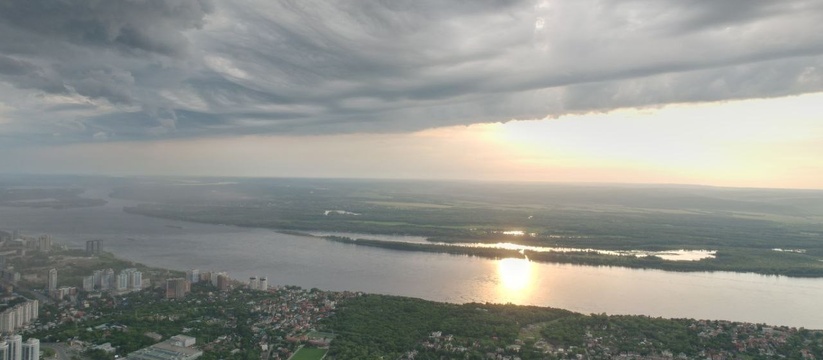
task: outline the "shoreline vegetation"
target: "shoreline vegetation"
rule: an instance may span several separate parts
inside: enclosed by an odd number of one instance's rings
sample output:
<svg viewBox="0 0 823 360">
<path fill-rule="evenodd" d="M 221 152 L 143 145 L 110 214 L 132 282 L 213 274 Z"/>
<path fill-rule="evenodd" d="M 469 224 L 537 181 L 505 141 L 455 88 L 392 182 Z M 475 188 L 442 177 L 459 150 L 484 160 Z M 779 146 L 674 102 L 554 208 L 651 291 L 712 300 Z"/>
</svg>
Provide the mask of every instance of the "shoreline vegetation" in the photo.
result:
<svg viewBox="0 0 823 360">
<path fill-rule="evenodd" d="M 111 190 L 110 198 L 137 201 L 122 208 L 127 213 L 165 219 L 268 229 L 291 235 L 312 236 L 306 232 L 326 232 L 343 236 L 378 240 L 351 240 L 349 244 L 403 251 L 434 252 L 490 258 L 523 257 L 519 251 L 481 248 L 470 244 L 510 243 L 529 247 L 581 249 L 577 252 L 524 252 L 531 261 L 599 266 L 614 266 L 672 271 L 722 271 L 823 278 L 823 191 L 801 191 L 670 186 L 634 186 L 538 184 L 310 179 L 267 179 L 263 180 L 237 180 L 236 184 L 222 185 L 182 186 L 171 180 L 148 184 L 124 184 Z M 715 252 L 714 258 L 690 261 L 672 261 L 670 257 L 658 253 L 678 250 Z M 414 236 L 429 240 L 401 243 L 380 235 Z M 635 257 L 631 253 L 656 256 Z M 597 253 L 588 249 L 619 254 Z"/>
<path fill-rule="evenodd" d="M 417 236 L 429 240 L 420 243 L 351 239 L 350 244 L 402 251 L 433 252 L 489 258 L 524 257 L 540 262 L 697 272 L 702 271 L 723 271 L 804 277 L 823 278 L 823 191 L 796 191 L 765 189 L 734 189 L 702 187 L 521 184 L 452 182 L 376 181 L 285 179 L 203 181 L 158 180 L 148 183 L 120 179 L 105 190 L 95 189 L 99 180 L 84 184 L 57 179 L 51 180 L 7 180 L 5 186 L 0 186 L 0 205 L 61 208 L 105 204 L 107 200 L 85 197 L 110 191 L 109 198 L 136 201 L 139 205 L 122 207 L 124 212 L 157 218 L 268 229 L 291 235 L 306 236 L 315 231 L 338 233 L 355 238 L 373 239 L 361 234 Z M 654 252 L 681 251 L 713 251 L 715 257 L 694 261 L 674 261 L 655 256 Z M 487 244 L 508 243 L 532 247 L 581 249 L 573 252 L 539 252 L 473 247 L 477 243 Z M 587 249 L 628 254 L 622 255 L 598 253 Z M 649 256 L 632 256 L 632 251 L 647 252 Z"/>
<path fill-rule="evenodd" d="M 423 244 L 364 239 L 355 239 L 338 236 L 321 236 L 326 240 L 340 243 L 396 250 L 441 253 L 472 256 L 492 259 L 513 258 L 527 258 L 531 261 L 546 263 L 554 263 L 593 266 L 609 266 L 682 272 L 708 272 L 719 271 L 757 273 L 763 275 L 780 275 L 792 277 L 823 277 L 823 265 L 819 268 L 811 268 L 797 260 L 805 258 L 802 254 L 775 252 L 772 261 L 764 262 L 752 261 L 759 257 L 766 257 L 756 251 L 735 250 L 737 249 L 718 250 L 715 257 L 696 261 L 669 261 L 653 255 L 641 257 L 622 255 L 599 254 L 593 251 L 547 252 L 538 252 L 526 250 L 522 253 L 516 250 L 489 248 L 480 248 L 431 244 Z"/>
<path fill-rule="evenodd" d="M 556 308 L 480 303 L 454 304 L 439 303 L 404 297 L 365 294 L 342 301 L 335 315 L 325 320 L 321 325 L 337 334 L 328 354 L 337 359 L 522 359 L 700 359 L 713 358 L 730 359 L 819 358 L 823 353 L 823 331 L 714 320 L 670 319 L 632 315 L 582 314 Z"/>
<path fill-rule="evenodd" d="M 796 252 L 776 251 L 768 246 L 750 247 L 720 246 L 709 244 L 716 253 L 713 258 L 694 261 L 670 261 L 654 256 L 641 257 L 601 254 L 591 251 L 551 252 L 519 251 L 515 250 L 446 245 L 433 243 L 428 244 L 366 239 L 355 239 L 338 236 L 315 236 L 307 231 L 315 231 L 308 226 L 316 223 L 298 224 L 251 222 L 239 219 L 225 218 L 220 221 L 211 221 L 210 216 L 205 216 L 201 213 L 190 213 L 152 206 L 143 205 L 123 208 L 127 213 L 159 218 L 214 224 L 267 228 L 286 235 L 320 238 L 340 243 L 402 251 L 411 251 L 473 256 L 491 259 L 528 257 L 530 261 L 591 266 L 608 266 L 681 272 L 733 272 L 806 278 L 823 278 L 823 262 L 813 254 Z M 454 244 L 465 243 L 487 243 L 500 242 L 501 236 L 485 236 L 449 237 L 435 236 L 427 237 L 429 241 Z M 707 248 L 690 244 L 673 244 L 669 246 L 632 244 L 638 250 L 659 251 L 684 249 L 703 250 Z M 521 245 L 546 246 L 540 239 L 525 237 L 506 237 L 505 241 Z M 590 244 L 582 244 L 596 250 L 626 250 L 632 248 L 594 246 Z M 319 230 L 347 232 L 351 229 L 325 227 Z M 578 244 L 566 242 L 560 245 L 578 249 Z M 422 232 L 413 235 L 426 237 Z M 368 232 L 357 228 L 358 232 Z M 271 227 L 276 224 L 283 227 Z"/>
<path fill-rule="evenodd" d="M 85 190 L 80 188 L 4 188 L 0 187 L 0 206 L 8 207 L 65 209 L 76 208 L 101 206 L 107 203 L 104 199 L 86 198 L 82 196 Z"/>
</svg>

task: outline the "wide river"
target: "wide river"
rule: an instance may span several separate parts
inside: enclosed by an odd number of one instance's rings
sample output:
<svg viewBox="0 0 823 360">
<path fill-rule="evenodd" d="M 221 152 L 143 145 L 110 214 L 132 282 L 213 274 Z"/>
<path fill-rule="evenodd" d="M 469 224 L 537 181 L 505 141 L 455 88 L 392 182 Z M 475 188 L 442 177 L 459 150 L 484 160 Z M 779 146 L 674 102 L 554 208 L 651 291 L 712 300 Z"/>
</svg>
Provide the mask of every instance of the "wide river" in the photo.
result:
<svg viewBox="0 0 823 360">
<path fill-rule="evenodd" d="M 306 288 L 316 287 L 327 290 L 347 290 L 407 296 L 447 302 L 488 302 L 524 304 L 557 307 L 585 313 L 631 314 L 681 318 L 720 319 L 823 329 L 823 279 L 805 279 L 722 272 L 714 273 L 681 273 L 650 270 L 534 263 L 523 259 L 493 260 L 444 254 L 404 252 L 337 243 L 320 239 L 287 235 L 264 229 L 202 224 L 152 218 L 124 213 L 122 208 L 128 201 L 109 199 L 109 205 L 90 208 L 68 209 L 37 209 L 0 207 L 0 229 L 17 229 L 28 235 L 51 234 L 56 242 L 82 248 L 87 239 L 103 239 L 104 249 L 124 258 L 152 266 L 182 270 L 197 268 L 203 271 L 227 271 L 231 277 L 242 280 L 251 276 L 267 276 L 271 285 L 296 285 Z"/>
</svg>

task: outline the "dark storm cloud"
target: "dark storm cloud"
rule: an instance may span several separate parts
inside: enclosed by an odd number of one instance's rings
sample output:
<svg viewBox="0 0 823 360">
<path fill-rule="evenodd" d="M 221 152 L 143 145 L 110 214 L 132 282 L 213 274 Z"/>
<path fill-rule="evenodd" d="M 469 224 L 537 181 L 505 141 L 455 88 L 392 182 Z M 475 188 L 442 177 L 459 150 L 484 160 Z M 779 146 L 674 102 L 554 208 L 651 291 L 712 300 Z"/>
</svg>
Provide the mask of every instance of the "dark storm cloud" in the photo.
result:
<svg viewBox="0 0 823 360">
<path fill-rule="evenodd" d="M 1 55 L 0 56 L 0 74 L 9 75 L 22 75 L 33 72 L 37 70 L 37 66 L 29 62 Z"/>
<path fill-rule="evenodd" d="M 121 71 L 114 69 L 99 70 L 95 69 L 78 74 L 77 80 L 73 81 L 72 86 L 77 94 L 93 98 L 104 98 L 113 103 L 131 104 L 132 100 L 131 88 L 133 88 L 134 80 L 129 72 Z"/>
<path fill-rule="evenodd" d="M 4 115 L 12 119 L 14 131 L 35 137 L 44 132 L 61 133 L 60 139 L 131 139 L 271 133 L 316 133 L 413 131 L 437 126 L 534 118 L 625 107 L 779 96 L 823 90 L 823 5 L 818 1 L 710 0 L 454 1 L 379 1 L 336 2 L 301 0 L 246 0 L 215 2 L 188 0 L 0 0 L 0 80 L 13 87 L 0 88 L 5 99 L 23 99 Z M 42 104 L 24 96 L 34 89 L 42 93 Z"/>
<path fill-rule="evenodd" d="M 114 46 L 128 50 L 137 50 L 168 55 L 176 55 L 185 49 L 187 42 L 180 30 L 202 27 L 204 15 L 213 9 L 210 0 L 123 0 L 117 1 L 95 0 L 5 0 L 0 3 L 0 19 L 13 26 L 50 39 L 59 39 L 80 44 L 105 47 Z"/>
</svg>

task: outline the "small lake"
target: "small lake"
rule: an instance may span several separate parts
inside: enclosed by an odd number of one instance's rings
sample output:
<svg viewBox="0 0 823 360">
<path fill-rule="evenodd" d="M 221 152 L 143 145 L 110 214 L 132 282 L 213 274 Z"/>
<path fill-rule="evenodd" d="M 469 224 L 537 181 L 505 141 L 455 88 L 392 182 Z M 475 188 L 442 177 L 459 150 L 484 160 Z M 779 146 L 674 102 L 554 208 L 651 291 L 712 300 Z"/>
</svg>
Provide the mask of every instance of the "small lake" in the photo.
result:
<svg viewBox="0 0 823 360">
<path fill-rule="evenodd" d="M 721 272 L 715 273 L 680 273 L 651 270 L 535 263 L 524 259 L 495 260 L 444 254 L 396 251 L 338 243 L 316 238 L 289 235 L 266 229 L 202 224 L 151 218 L 122 212 L 122 207 L 132 203 L 108 198 L 109 204 L 97 207 L 60 210 L 0 207 L 0 229 L 19 229 L 26 235 L 51 234 L 56 242 L 82 248 L 87 239 L 102 239 L 104 249 L 124 258 L 155 266 L 183 270 L 194 268 L 203 270 L 226 271 L 234 278 L 243 279 L 253 276 L 266 276 L 272 285 L 296 285 L 307 288 L 315 287 L 328 290 L 348 290 L 407 296 L 447 302 L 494 302 L 549 306 L 587 313 L 640 314 L 653 316 L 732 320 L 823 329 L 823 314 L 820 303 L 823 298 L 823 279 L 808 279 Z M 395 241 L 426 241 L 422 238 L 363 235 L 369 238 Z M 319 235 L 344 235 L 340 233 L 315 233 Z"/>
</svg>

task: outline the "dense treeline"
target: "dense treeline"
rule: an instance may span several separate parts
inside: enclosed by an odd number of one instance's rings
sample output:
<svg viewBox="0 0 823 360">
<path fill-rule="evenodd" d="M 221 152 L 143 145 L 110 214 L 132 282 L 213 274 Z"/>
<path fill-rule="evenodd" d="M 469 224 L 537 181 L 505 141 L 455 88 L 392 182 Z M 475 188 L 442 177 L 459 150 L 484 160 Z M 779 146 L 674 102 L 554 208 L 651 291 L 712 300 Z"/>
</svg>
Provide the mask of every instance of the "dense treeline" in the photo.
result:
<svg viewBox="0 0 823 360">
<path fill-rule="evenodd" d="M 445 334 L 450 334 L 463 343 L 481 342 L 489 346 L 514 343 L 521 327 L 531 323 L 545 322 L 574 314 L 568 311 L 556 309 L 509 305 L 469 304 L 460 305 L 430 302 L 418 299 L 375 295 L 365 295 L 358 298 L 347 300 L 341 307 L 336 315 L 326 321 L 325 326 L 339 335 L 333 342 L 330 354 L 339 359 L 365 359 L 396 358 L 426 339 L 432 332 L 439 331 Z"/>
<path fill-rule="evenodd" d="M 644 355 L 649 355 L 654 348 L 663 348 L 671 351 L 676 354 L 681 353 L 692 355 L 697 354 L 704 345 L 694 330 L 690 329 L 693 321 L 682 319 L 671 319 L 653 318 L 641 316 L 618 316 L 596 315 L 588 316 L 578 314 L 564 318 L 552 323 L 541 330 L 541 335 L 550 342 L 559 346 L 583 346 L 583 340 L 588 334 L 592 337 L 613 336 L 619 334 L 621 340 L 613 342 L 616 352 L 633 352 Z M 717 345 L 727 349 L 730 343 Z"/>
<path fill-rule="evenodd" d="M 725 247 L 823 249 L 823 226 L 810 224 L 786 224 L 773 221 L 737 217 L 732 214 L 713 214 L 636 212 L 615 210 L 606 212 L 559 209 L 500 209 L 491 204 L 483 207 L 413 208 L 395 208 L 348 200 L 349 204 L 340 208 L 360 215 L 324 214 L 327 209 L 336 209 L 333 205 L 307 204 L 296 201 L 259 203 L 251 202 L 224 204 L 144 204 L 124 209 L 131 213 L 190 221 L 293 230 L 317 230 L 362 233 L 416 235 L 447 242 L 485 242 L 514 241 L 531 245 L 557 246 L 625 250 L 629 249 L 660 250 L 685 248 L 690 249 L 713 249 Z M 498 232 L 509 229 L 519 229 L 537 234 L 535 237 L 507 237 Z"/>
<path fill-rule="evenodd" d="M 9 188 L 4 188 L 0 185 L 0 206 L 17 207 L 39 207 L 60 208 L 87 207 L 104 205 L 107 201 L 100 199 L 85 198 L 80 196 L 85 190 L 78 188 L 21 188 L 17 187 Z"/>
<path fill-rule="evenodd" d="M 823 228 L 813 217 L 823 216 L 823 205 L 816 205 L 814 198 L 823 203 L 823 192 L 810 194 L 798 192 L 772 194 L 764 189 L 742 197 L 739 192 L 677 189 L 626 189 L 606 187 L 502 185 L 452 184 L 423 183 L 290 181 L 284 179 L 279 181 L 209 187 L 168 186 L 143 190 L 136 186 L 118 188 L 112 196 L 153 201 L 127 210 L 141 214 L 198 221 L 294 230 L 319 230 L 416 235 L 457 240 L 464 238 L 498 240 L 502 237 L 495 230 L 518 229 L 539 234 L 533 241 L 564 246 L 655 250 L 674 246 L 700 248 L 720 246 L 740 246 L 762 248 L 823 248 Z M 329 213 L 325 210 L 341 210 L 359 215 Z"/>
<path fill-rule="evenodd" d="M 613 358 L 616 354 L 632 354 L 628 358 L 665 354 L 689 358 L 705 358 L 723 353 L 723 358 L 765 359 L 774 358 L 802 358 L 803 353 L 823 357 L 823 331 L 770 327 L 760 324 L 749 324 L 719 321 L 700 321 L 689 319 L 668 319 L 639 316 L 595 314 L 586 315 L 555 309 L 512 305 L 470 304 L 459 305 L 433 302 L 411 298 L 377 295 L 365 295 L 343 301 L 337 314 L 323 322 L 325 329 L 338 335 L 332 343 L 329 355 L 338 360 L 357 359 L 397 359 L 414 352 L 414 359 L 487 359 L 489 353 L 516 356 L 522 359 L 594 358 L 599 359 Z M 445 341 L 431 336 L 433 331 L 454 337 Z"/>
</svg>

